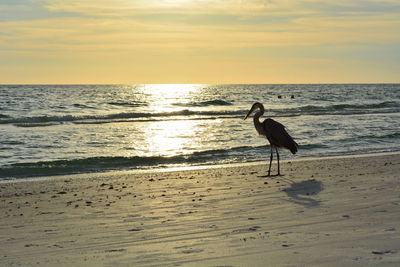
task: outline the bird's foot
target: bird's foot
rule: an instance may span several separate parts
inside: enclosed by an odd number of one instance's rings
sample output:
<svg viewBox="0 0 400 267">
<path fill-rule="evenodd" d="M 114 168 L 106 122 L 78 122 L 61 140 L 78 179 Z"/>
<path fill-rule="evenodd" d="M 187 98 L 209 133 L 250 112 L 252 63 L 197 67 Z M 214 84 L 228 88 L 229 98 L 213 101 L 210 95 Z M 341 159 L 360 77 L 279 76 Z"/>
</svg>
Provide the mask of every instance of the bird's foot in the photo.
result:
<svg viewBox="0 0 400 267">
<path fill-rule="evenodd" d="M 268 175 L 257 176 L 261 178 L 272 177 L 285 176 L 282 174 L 276 174 L 272 175 L 270 174 L 266 174 Z"/>
</svg>

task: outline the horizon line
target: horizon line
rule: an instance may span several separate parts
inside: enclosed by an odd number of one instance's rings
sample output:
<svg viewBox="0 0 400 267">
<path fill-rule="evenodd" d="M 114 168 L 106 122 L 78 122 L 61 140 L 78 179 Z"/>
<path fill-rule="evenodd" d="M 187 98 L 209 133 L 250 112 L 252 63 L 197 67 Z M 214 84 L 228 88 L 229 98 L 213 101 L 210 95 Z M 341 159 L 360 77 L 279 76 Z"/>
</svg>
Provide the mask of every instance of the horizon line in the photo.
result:
<svg viewBox="0 0 400 267">
<path fill-rule="evenodd" d="M 180 85 L 319 85 L 324 84 L 328 85 L 332 84 L 343 85 L 349 85 L 364 84 L 368 85 L 377 84 L 400 84 L 400 80 L 399 82 L 315 82 L 305 83 L 299 82 L 301 83 L 0 83 L 0 86 L 17 85 L 167 85 L 165 84 L 171 85 L 175 84 Z"/>
</svg>

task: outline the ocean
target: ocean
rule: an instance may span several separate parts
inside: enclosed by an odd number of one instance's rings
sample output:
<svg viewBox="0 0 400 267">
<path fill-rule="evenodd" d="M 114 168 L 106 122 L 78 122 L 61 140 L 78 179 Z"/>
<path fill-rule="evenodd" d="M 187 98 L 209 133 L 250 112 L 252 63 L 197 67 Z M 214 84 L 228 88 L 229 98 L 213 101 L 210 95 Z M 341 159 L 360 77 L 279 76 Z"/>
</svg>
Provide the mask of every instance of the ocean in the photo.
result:
<svg viewBox="0 0 400 267">
<path fill-rule="evenodd" d="M 156 84 L 152 85 L 0 85 L 0 179 L 98 172 L 117 170 L 148 169 L 265 161 L 269 160 L 269 149 L 267 140 L 257 135 L 252 119 L 242 120 L 254 102 L 262 102 L 266 109 L 265 118 L 270 117 L 282 123 L 300 146 L 296 156 L 287 151 L 280 151 L 281 159 L 289 159 L 400 151 L 400 84 L 309 84 L 221 85 Z"/>
</svg>

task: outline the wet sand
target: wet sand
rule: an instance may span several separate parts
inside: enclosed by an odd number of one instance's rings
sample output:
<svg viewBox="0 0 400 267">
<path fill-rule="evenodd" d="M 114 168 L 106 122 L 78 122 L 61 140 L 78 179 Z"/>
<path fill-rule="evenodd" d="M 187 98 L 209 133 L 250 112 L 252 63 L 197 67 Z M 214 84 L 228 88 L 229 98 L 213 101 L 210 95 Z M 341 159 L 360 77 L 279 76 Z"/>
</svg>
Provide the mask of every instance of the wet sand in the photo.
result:
<svg viewBox="0 0 400 267">
<path fill-rule="evenodd" d="M 119 172 L 38 178 L 15 182 L 11 181 L 0 183 L 0 266 L 400 266 L 400 154 L 386 155 L 370 155 L 355 157 L 341 157 L 283 162 L 280 169 L 285 176 L 264 178 L 267 168 L 265 164 L 249 164 L 197 170 L 152 172 Z"/>
</svg>

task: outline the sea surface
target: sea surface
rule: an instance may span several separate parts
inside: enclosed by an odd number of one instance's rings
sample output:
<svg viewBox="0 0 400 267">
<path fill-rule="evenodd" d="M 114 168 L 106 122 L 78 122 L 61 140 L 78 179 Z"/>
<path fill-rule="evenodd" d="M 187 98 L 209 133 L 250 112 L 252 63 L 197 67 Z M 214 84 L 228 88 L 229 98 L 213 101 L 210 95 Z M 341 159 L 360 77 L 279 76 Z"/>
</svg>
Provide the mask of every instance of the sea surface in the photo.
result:
<svg viewBox="0 0 400 267">
<path fill-rule="evenodd" d="M 255 101 L 263 103 L 266 109 L 265 117 L 270 117 L 284 124 L 299 145 L 299 150 L 296 156 L 287 151 L 280 151 L 281 159 L 294 159 L 298 158 L 400 151 L 400 84 L 345 84 L 237 85 L 167 85 L 0 85 L 0 179 L 62 174 L 98 172 L 116 170 L 146 169 L 264 161 L 269 160 L 269 149 L 267 140 L 257 135 L 252 119 L 242 120 Z"/>
</svg>

